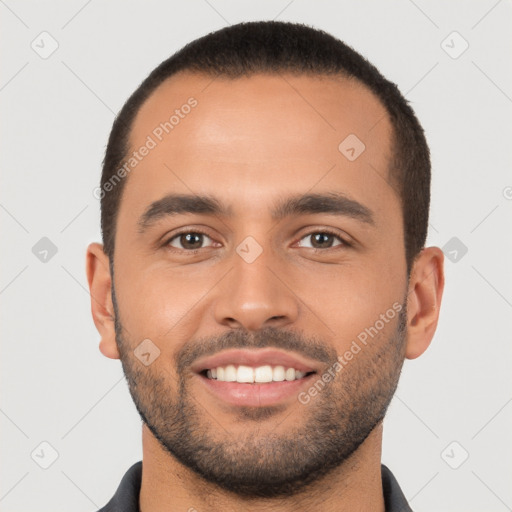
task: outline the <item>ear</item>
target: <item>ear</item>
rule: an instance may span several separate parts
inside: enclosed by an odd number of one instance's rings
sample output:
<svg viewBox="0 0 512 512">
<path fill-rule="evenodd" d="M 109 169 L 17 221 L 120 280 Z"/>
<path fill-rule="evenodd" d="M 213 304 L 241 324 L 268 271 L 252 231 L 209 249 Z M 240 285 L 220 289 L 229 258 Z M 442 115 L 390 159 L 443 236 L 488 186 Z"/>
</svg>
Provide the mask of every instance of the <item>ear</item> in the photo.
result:
<svg viewBox="0 0 512 512">
<path fill-rule="evenodd" d="M 111 290 L 111 279 L 110 268 L 108 257 L 103 250 L 103 245 L 98 243 L 92 243 L 87 247 L 86 262 L 86 270 L 89 287 L 91 300 L 91 311 L 95 325 L 101 337 L 99 348 L 102 353 L 107 357 L 114 359 L 120 358 L 115 338 L 114 310 L 112 301 Z"/>
<path fill-rule="evenodd" d="M 423 249 L 414 261 L 409 282 L 407 306 L 407 343 L 405 356 L 409 359 L 414 359 L 419 356 L 428 348 L 436 330 L 439 316 L 441 302 L 444 286 L 444 255 L 441 249 L 437 247 L 429 247 Z"/>
</svg>

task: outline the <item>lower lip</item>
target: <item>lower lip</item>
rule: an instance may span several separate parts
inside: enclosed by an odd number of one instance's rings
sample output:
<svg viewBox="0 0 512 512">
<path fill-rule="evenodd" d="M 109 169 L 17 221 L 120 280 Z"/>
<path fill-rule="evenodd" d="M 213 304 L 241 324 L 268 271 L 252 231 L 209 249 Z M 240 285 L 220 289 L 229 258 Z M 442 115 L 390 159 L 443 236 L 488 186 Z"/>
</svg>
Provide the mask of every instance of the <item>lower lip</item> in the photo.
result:
<svg viewBox="0 0 512 512">
<path fill-rule="evenodd" d="M 312 374 L 297 380 L 265 383 L 244 383 L 219 381 L 215 379 L 210 379 L 200 374 L 199 377 L 209 391 L 229 404 L 240 406 L 250 406 L 254 407 L 274 405 L 291 398 L 297 398 L 301 389 L 309 385 L 311 380 L 316 374 Z"/>
</svg>

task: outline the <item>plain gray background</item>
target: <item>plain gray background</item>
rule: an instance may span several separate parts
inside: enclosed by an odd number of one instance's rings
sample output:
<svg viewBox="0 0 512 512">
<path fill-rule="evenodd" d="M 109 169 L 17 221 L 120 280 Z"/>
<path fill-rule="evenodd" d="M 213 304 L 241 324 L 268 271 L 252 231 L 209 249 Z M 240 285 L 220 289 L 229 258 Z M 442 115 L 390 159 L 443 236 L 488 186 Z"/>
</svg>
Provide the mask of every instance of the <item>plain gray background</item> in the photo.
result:
<svg viewBox="0 0 512 512">
<path fill-rule="evenodd" d="M 431 218 L 428 244 L 445 247 L 447 280 L 438 330 L 430 348 L 417 360 L 407 362 L 385 424 L 383 460 L 392 470 L 415 511 L 499 512 L 512 509 L 511 456 L 512 391 L 510 387 L 512 286 L 511 66 L 511 2 L 506 0 L 456 1 L 223 1 L 219 0 L 167 1 L 76 0 L 39 2 L 0 0 L 3 58 L 0 85 L 2 111 L 0 213 L 3 245 L 0 288 L 2 337 L 0 426 L 2 433 L 0 511 L 94 511 L 110 499 L 128 467 L 141 458 L 141 422 L 127 390 L 119 361 L 107 359 L 98 350 L 99 336 L 92 321 L 85 271 L 85 252 L 88 242 L 100 241 L 99 204 L 92 192 L 99 182 L 101 162 L 115 113 L 150 70 L 186 43 L 206 33 L 240 21 L 272 19 L 303 22 L 328 31 L 354 47 L 397 84 L 410 101 L 426 131 L 432 154 L 433 170 Z"/>
</svg>

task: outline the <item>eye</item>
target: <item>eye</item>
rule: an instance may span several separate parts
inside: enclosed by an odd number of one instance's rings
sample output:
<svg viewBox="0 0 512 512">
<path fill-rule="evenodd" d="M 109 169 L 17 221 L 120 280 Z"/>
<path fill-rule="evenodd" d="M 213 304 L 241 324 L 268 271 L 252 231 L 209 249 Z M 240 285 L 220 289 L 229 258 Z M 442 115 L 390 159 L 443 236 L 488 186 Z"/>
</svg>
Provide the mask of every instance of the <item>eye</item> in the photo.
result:
<svg viewBox="0 0 512 512">
<path fill-rule="evenodd" d="M 333 247 L 340 246 L 349 246 L 351 245 L 337 234 L 333 232 L 326 230 L 317 231 L 310 233 L 302 238 L 301 240 L 304 240 L 310 238 L 311 242 L 309 246 L 300 245 L 303 247 L 306 247 L 316 249 L 329 249 Z M 333 239 L 337 239 L 341 242 L 333 246 Z"/>
<path fill-rule="evenodd" d="M 200 231 L 185 231 L 175 235 L 166 242 L 164 246 L 170 246 L 180 250 L 191 251 L 201 249 L 205 238 L 211 241 L 213 240 L 206 234 Z"/>
<path fill-rule="evenodd" d="M 198 230 L 183 231 L 174 235 L 164 243 L 164 247 L 171 247 L 178 250 L 190 252 L 213 246 L 213 240 L 204 232 Z M 309 233 L 301 238 L 301 241 L 309 238 L 311 241 L 309 245 L 298 245 L 301 247 L 311 248 L 316 250 L 329 249 L 340 246 L 350 247 L 352 245 L 335 232 L 324 229 Z M 204 246 L 205 239 L 211 241 L 208 245 Z M 340 243 L 334 244 L 336 238 Z"/>
</svg>

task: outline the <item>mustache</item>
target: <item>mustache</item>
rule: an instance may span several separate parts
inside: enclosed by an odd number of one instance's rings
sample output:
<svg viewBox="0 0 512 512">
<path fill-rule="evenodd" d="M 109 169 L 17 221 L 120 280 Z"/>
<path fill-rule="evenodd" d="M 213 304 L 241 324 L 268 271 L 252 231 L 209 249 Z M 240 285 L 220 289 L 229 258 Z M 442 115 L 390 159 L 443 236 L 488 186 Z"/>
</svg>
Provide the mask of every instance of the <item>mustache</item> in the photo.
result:
<svg viewBox="0 0 512 512">
<path fill-rule="evenodd" d="M 240 329 L 228 331 L 217 337 L 204 337 L 184 345 L 178 352 L 176 356 L 176 363 L 179 374 L 183 372 L 196 360 L 202 357 L 210 356 L 227 349 L 275 348 L 294 352 L 326 364 L 330 364 L 338 358 L 335 350 L 315 337 L 305 337 L 302 331 L 289 331 L 270 327 L 266 327 L 256 332 L 252 332 Z"/>
</svg>

